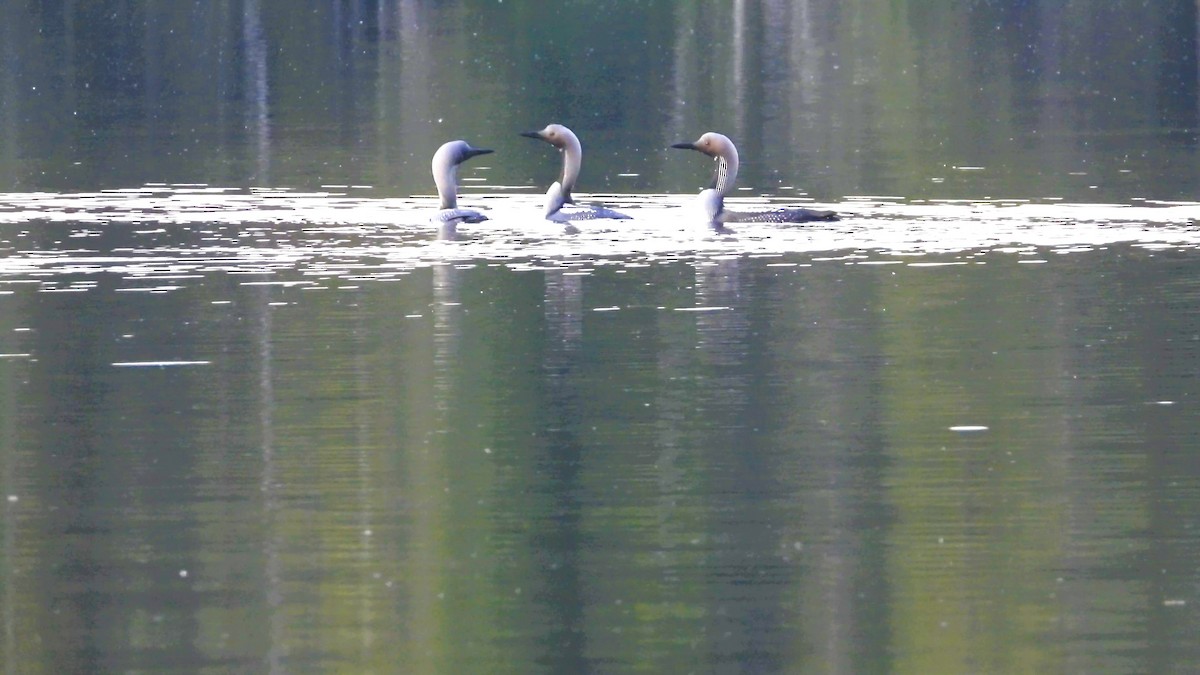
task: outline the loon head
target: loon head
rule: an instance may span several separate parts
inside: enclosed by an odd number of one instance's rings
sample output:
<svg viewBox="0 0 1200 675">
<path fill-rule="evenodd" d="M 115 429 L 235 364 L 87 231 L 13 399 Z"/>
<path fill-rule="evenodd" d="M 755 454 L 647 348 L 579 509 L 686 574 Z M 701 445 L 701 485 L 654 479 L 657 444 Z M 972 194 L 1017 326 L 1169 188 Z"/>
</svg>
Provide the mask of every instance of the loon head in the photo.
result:
<svg viewBox="0 0 1200 675">
<path fill-rule="evenodd" d="M 442 209 L 456 208 L 456 187 L 457 167 L 470 158 L 481 155 L 492 153 L 492 149 L 476 148 L 461 139 L 445 143 L 437 150 L 433 156 L 431 165 L 433 177 L 438 190 Z"/>
<path fill-rule="evenodd" d="M 679 149 L 689 149 L 698 151 L 708 156 L 734 163 L 738 162 L 738 153 L 736 147 L 728 137 L 722 134 L 714 132 L 706 132 L 693 142 L 685 142 L 673 144 L 670 148 Z"/>
<path fill-rule="evenodd" d="M 432 169 L 435 176 L 446 173 L 472 157 L 492 153 L 492 149 L 477 148 L 462 140 L 455 140 L 443 144 L 435 153 L 432 160 Z"/>
<path fill-rule="evenodd" d="M 581 146 L 578 137 L 568 128 L 562 125 L 553 123 L 540 130 L 534 131 L 521 132 L 521 136 L 542 140 L 565 152 L 569 150 L 581 151 Z"/>
<path fill-rule="evenodd" d="M 739 166 L 739 156 L 736 147 L 730 139 L 722 134 L 714 132 L 707 132 L 694 142 L 686 142 L 673 144 L 670 148 L 695 150 L 716 159 L 716 168 L 709 188 L 716 190 L 719 195 L 723 196 L 731 190 L 736 180 Z"/>
</svg>

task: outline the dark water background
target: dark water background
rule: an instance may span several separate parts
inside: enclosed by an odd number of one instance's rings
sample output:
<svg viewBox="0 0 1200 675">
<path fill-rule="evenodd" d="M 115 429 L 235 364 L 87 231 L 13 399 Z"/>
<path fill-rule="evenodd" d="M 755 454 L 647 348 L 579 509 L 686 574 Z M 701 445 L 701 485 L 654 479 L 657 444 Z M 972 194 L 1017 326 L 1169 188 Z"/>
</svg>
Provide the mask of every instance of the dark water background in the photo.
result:
<svg viewBox="0 0 1200 675">
<path fill-rule="evenodd" d="M 492 183 L 542 186 L 555 176 L 549 149 L 515 134 L 556 120 L 577 130 L 588 152 L 581 190 L 596 192 L 692 192 L 705 176 L 665 146 L 710 130 L 722 131 L 740 144 L 745 185 L 770 194 L 797 188 L 825 201 L 863 193 L 911 198 L 1057 197 L 1072 201 L 1195 198 L 1197 117 L 1196 6 L 1186 1 L 1049 2 L 724 2 L 708 8 L 691 3 L 577 0 L 547 5 L 534 2 L 326 2 L 303 8 L 272 0 L 221 0 L 201 3 L 6 2 L 2 25 L 4 71 L 0 79 L 0 181 L 12 190 L 126 188 L 156 182 L 310 188 L 326 183 L 369 184 L 388 195 L 430 190 L 427 160 L 440 142 L 461 137 L 497 150 Z"/>
<path fill-rule="evenodd" d="M 1200 463 L 1196 459 L 1200 316 L 1197 12 L 1194 2 L 331 2 L 303 8 L 279 1 L 10 3 L 0 6 L 0 618 L 3 672 L 912 672 L 1189 672 L 1200 659 Z M 742 148 L 744 196 L 815 199 L 847 214 L 840 225 L 712 238 L 673 235 L 674 207 L 705 182 L 707 165 L 664 148 L 712 129 L 729 134 Z M 554 121 L 574 127 L 587 148 L 581 191 L 608 194 L 642 222 L 567 238 L 538 229 L 536 197 L 555 176 L 557 156 L 516 133 Z M 442 141 L 462 137 L 498 151 L 464 173 L 464 201 L 490 204 L 496 217 L 464 242 L 436 242 L 427 228 L 430 154 Z"/>
</svg>

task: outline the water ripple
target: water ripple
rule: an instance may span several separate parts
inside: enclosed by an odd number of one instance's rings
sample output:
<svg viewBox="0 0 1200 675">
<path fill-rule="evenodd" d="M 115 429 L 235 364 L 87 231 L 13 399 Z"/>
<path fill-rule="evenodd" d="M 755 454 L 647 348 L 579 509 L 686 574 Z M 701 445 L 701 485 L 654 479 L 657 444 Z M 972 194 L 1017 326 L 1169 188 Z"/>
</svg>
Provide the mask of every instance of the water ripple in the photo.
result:
<svg viewBox="0 0 1200 675">
<path fill-rule="evenodd" d="M 599 195 L 589 196 L 634 215 L 633 221 L 581 223 L 577 235 L 539 218 L 541 195 L 513 194 L 499 189 L 464 194 L 462 202 L 485 211 L 491 220 L 462 228 L 458 241 L 439 240 L 428 218 L 435 205 L 433 197 L 369 198 L 335 191 L 303 192 L 285 190 L 153 185 L 141 188 L 90 193 L 38 193 L 0 194 L 0 273 L 10 284 L 14 277 L 111 272 L 131 278 L 179 279 L 219 271 L 237 274 L 269 274 L 290 269 L 314 277 L 386 279 L 422 266 L 465 260 L 485 260 L 514 265 L 579 258 L 635 263 L 682 257 L 845 253 L 813 259 L 841 264 L 924 263 L 912 257 L 934 254 L 958 254 L 956 262 L 978 262 L 973 254 L 993 252 L 1023 255 L 1068 254 L 1124 242 L 1147 248 L 1193 248 L 1200 244 L 1200 203 L 1138 201 L 1128 204 L 1074 204 L 1016 199 L 982 200 L 908 201 L 891 197 L 861 196 L 818 207 L 835 209 L 844 216 L 840 222 L 791 225 L 748 223 L 735 225 L 733 233 L 720 235 L 698 224 L 691 195 Z M 745 197 L 729 200 L 731 207 L 741 210 L 811 202 Z M 38 236 L 51 229 L 57 236 Z"/>
</svg>

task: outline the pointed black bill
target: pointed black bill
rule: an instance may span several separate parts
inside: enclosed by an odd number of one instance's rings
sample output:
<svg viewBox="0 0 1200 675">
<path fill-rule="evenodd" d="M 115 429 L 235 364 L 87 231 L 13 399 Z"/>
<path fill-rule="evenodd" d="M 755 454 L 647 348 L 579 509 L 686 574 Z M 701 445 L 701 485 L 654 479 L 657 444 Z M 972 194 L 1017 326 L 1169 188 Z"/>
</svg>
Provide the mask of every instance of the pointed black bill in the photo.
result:
<svg viewBox="0 0 1200 675">
<path fill-rule="evenodd" d="M 469 147 L 465 152 L 465 156 L 462 161 L 464 161 L 473 157 L 481 155 L 489 154 L 494 152 L 494 150 L 490 149 Z"/>
<path fill-rule="evenodd" d="M 518 134 L 524 137 L 536 139 L 543 140 L 541 136 L 539 131 L 528 131 L 524 132 L 521 132 Z"/>
<path fill-rule="evenodd" d="M 692 142 L 684 142 L 682 143 L 677 143 L 670 146 L 671 148 L 676 149 L 683 149 L 696 150 L 695 144 Z"/>
</svg>

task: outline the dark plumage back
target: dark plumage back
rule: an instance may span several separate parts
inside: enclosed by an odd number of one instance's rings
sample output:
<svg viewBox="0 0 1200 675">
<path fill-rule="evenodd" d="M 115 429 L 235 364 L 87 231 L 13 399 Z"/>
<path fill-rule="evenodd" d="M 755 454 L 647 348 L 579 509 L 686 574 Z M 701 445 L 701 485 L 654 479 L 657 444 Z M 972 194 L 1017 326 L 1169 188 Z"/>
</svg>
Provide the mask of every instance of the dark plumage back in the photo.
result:
<svg viewBox="0 0 1200 675">
<path fill-rule="evenodd" d="M 796 207 L 794 208 L 785 208 L 767 211 L 739 214 L 732 222 L 798 223 L 824 221 L 836 221 L 841 220 L 834 211 L 808 209 Z"/>
</svg>

